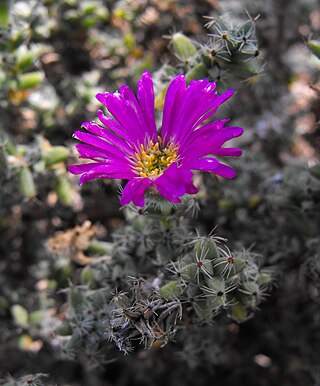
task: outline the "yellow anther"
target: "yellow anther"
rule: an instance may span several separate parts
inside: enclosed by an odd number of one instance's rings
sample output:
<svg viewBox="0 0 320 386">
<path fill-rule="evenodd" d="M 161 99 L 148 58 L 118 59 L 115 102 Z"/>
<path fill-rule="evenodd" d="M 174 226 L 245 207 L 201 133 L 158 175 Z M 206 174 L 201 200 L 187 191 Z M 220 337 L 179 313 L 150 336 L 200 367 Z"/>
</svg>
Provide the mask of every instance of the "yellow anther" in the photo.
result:
<svg viewBox="0 0 320 386">
<path fill-rule="evenodd" d="M 136 166 L 135 169 L 139 174 L 139 176 L 146 178 L 152 178 L 160 176 L 167 167 L 177 160 L 178 156 L 178 148 L 171 143 L 166 147 L 164 147 L 162 139 L 159 135 L 158 138 L 158 142 L 154 143 L 151 139 L 146 147 L 142 143 L 140 146 L 141 150 L 139 153 L 135 153 Z"/>
</svg>

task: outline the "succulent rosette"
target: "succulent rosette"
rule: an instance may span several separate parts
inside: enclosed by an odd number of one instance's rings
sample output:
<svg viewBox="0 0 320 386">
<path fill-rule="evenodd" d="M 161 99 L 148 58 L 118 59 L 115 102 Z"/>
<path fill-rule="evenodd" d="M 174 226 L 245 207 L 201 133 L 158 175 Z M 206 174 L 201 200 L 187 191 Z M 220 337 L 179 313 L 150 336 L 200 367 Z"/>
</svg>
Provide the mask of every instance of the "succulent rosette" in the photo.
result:
<svg viewBox="0 0 320 386">
<path fill-rule="evenodd" d="M 144 206 L 146 190 L 155 191 L 171 202 L 178 203 L 184 194 L 195 194 L 198 190 L 194 185 L 192 179 L 194 171 L 210 172 L 226 178 L 232 178 L 237 174 L 231 167 L 220 162 L 215 156 L 240 156 L 243 152 L 238 148 L 221 147 L 228 141 L 243 134 L 243 129 L 239 127 L 225 126 L 229 119 L 208 121 L 215 113 L 220 105 L 233 95 L 233 90 L 229 90 L 220 95 L 215 90 L 216 84 L 206 79 L 191 81 L 188 86 L 184 75 L 178 75 L 171 81 L 165 97 L 161 129 L 157 130 L 155 118 L 154 103 L 155 99 L 153 82 L 151 76 L 146 70 L 137 84 L 137 95 L 126 85 L 121 86 L 116 93 L 100 93 L 95 96 L 107 109 L 110 115 L 105 115 L 100 109 L 97 114 L 102 125 L 92 122 L 85 122 L 81 125 L 88 132 L 76 131 L 73 136 L 82 143 L 75 145 L 81 158 L 91 160 L 92 162 L 69 166 L 69 172 L 81 175 L 79 184 L 99 178 L 129 180 L 123 190 L 120 202 L 125 205 L 131 202 L 138 206 Z"/>
</svg>

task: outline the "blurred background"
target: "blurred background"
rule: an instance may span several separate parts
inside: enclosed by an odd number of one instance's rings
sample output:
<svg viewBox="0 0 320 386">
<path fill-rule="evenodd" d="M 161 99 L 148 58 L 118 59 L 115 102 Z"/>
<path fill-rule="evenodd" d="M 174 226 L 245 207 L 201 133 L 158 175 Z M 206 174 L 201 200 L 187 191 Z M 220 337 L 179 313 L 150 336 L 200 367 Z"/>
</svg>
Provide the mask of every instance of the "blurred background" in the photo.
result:
<svg viewBox="0 0 320 386">
<path fill-rule="evenodd" d="M 320 241 L 319 237 L 320 177 L 320 10 L 317 0 L 196 0 L 11 0 L 0 0 L 0 301 L 0 385 L 163 385 L 196 385 L 297 386 L 320 385 L 320 295 Z M 232 87 L 237 93 L 218 113 L 217 117 L 230 117 L 233 125 L 245 127 L 245 135 L 236 141 L 245 150 L 242 159 L 231 162 L 238 173 L 236 180 L 219 182 L 211 175 L 196 176 L 196 183 L 200 188 L 200 214 L 191 225 L 206 234 L 218 224 L 218 235 L 228 238 L 233 249 L 249 248 L 262 255 L 264 264 L 276 266 L 278 274 L 275 286 L 252 318 L 239 325 L 227 317 L 203 328 L 201 343 L 188 339 L 188 347 L 173 342 L 161 350 L 139 350 L 127 356 L 114 349 L 107 365 L 99 359 L 96 367 L 91 366 L 82 352 L 73 360 L 61 352 L 63 333 L 58 331 L 66 311 L 66 288 L 81 283 L 81 268 L 87 264 L 86 256 L 74 257 L 71 238 L 76 234 L 85 237 L 97 239 L 96 249 L 112 241 L 114 233 L 127 225 L 119 203 L 119 181 L 100 180 L 78 187 L 76 177 L 67 172 L 66 166 L 77 161 L 72 134 L 86 120 L 94 120 L 99 104 L 94 97 L 97 92 L 114 91 L 124 82 L 134 89 L 145 68 L 154 75 L 157 111 L 161 111 L 167 83 L 178 73 L 186 73 L 189 80 L 207 77 L 216 82 L 220 93 Z M 184 334 L 194 336 L 191 327 Z"/>
</svg>

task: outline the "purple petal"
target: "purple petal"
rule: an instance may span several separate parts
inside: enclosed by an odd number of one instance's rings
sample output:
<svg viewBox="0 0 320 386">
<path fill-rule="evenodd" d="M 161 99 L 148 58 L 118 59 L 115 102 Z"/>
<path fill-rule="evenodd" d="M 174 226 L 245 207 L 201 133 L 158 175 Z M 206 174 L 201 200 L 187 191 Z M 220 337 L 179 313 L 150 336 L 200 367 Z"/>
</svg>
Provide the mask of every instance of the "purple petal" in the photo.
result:
<svg viewBox="0 0 320 386">
<path fill-rule="evenodd" d="M 131 145 L 135 145 L 137 149 L 140 143 L 144 143 L 145 137 L 145 129 L 142 125 L 137 114 L 136 109 L 133 102 L 126 99 L 119 93 L 106 93 L 104 94 L 97 94 L 96 96 L 98 100 L 106 106 L 108 110 L 113 116 L 125 129 L 127 136 L 129 136 Z"/>
<path fill-rule="evenodd" d="M 120 200 L 121 205 L 126 205 L 130 203 L 131 201 L 137 206 L 143 207 L 145 202 L 144 196 L 145 190 L 153 184 L 153 181 L 152 181 L 147 178 L 142 179 L 140 178 L 134 178 L 127 183 L 122 193 Z"/>
<path fill-rule="evenodd" d="M 133 166 L 132 162 L 125 158 L 121 159 L 117 158 L 111 158 L 107 153 L 100 149 L 90 145 L 84 144 L 76 144 L 76 148 L 80 154 L 79 158 L 83 159 L 89 159 L 97 161 L 100 163 L 111 165 L 115 165 L 122 170 L 128 172 L 132 172 L 132 176 L 135 176 L 136 172 L 133 170 Z"/>
<path fill-rule="evenodd" d="M 110 143 L 116 146 L 121 150 L 125 152 L 125 153 L 134 154 L 134 150 L 128 145 L 128 143 L 118 136 L 111 131 L 104 128 L 98 125 L 97 123 L 93 122 L 83 122 L 82 125 L 85 129 L 91 133 L 101 137 L 106 140 Z"/>
<path fill-rule="evenodd" d="M 94 146 L 89 145 L 85 144 L 76 144 L 75 147 L 80 154 L 79 158 L 83 158 L 95 160 L 97 159 L 106 161 L 110 159 L 110 154 L 101 149 Z"/>
<path fill-rule="evenodd" d="M 232 178 L 236 176 L 236 172 L 230 167 L 226 165 L 222 164 L 217 160 L 214 158 L 203 158 L 201 159 L 195 160 L 188 162 L 188 167 L 193 170 L 197 170 L 207 172 L 211 172 L 226 178 Z"/>
<path fill-rule="evenodd" d="M 181 98 L 175 101 L 174 109 L 172 110 L 170 118 L 170 127 L 167 133 L 166 138 L 168 142 L 171 138 L 175 138 L 175 142 L 177 142 L 188 133 L 189 133 L 194 119 L 198 119 L 199 115 L 198 111 L 200 106 L 199 102 L 201 91 L 207 87 L 209 83 L 207 79 L 196 81 L 192 81 L 184 93 Z M 209 84 L 209 88 L 214 89 L 213 84 Z"/>
<path fill-rule="evenodd" d="M 101 110 L 97 110 L 97 115 L 99 119 L 105 126 L 109 128 L 118 135 L 125 139 L 127 142 L 131 144 L 132 138 L 127 134 L 127 130 L 118 122 L 114 119 L 105 115 L 104 114 Z"/>
<path fill-rule="evenodd" d="M 218 96 L 215 90 L 216 84 L 205 79 L 194 81 L 193 80 L 185 90 L 185 80 L 183 76 L 179 75 L 173 80 L 169 86 L 165 100 L 163 115 L 162 135 L 165 145 L 172 141 L 182 147 L 187 139 L 202 123 L 213 115 L 217 110 L 220 104 L 224 103 L 235 91 L 229 90 Z"/>
<path fill-rule="evenodd" d="M 190 135 L 186 135 L 184 139 L 180 141 L 180 147 L 182 148 L 188 143 L 194 143 L 199 137 L 202 141 L 204 136 L 209 135 L 211 136 L 214 132 L 223 128 L 224 124 L 228 122 L 231 119 L 226 119 L 222 120 L 217 120 L 209 123 L 201 127 L 190 133 Z"/>
<path fill-rule="evenodd" d="M 207 134 L 199 135 L 197 139 L 185 145 L 185 146 L 180 152 L 182 166 L 188 159 L 195 159 L 211 154 L 219 149 L 226 142 L 235 137 L 242 135 L 243 129 L 239 127 L 224 127 L 219 130 L 215 131 L 211 134 Z"/>
<path fill-rule="evenodd" d="M 122 165 L 116 163 L 112 164 L 106 163 L 88 163 L 90 164 L 77 165 L 73 165 L 68 168 L 71 173 L 76 174 L 82 174 L 82 175 L 79 181 L 80 186 L 84 182 L 99 178 L 106 178 L 129 179 L 135 176 L 132 170 L 127 170 L 123 169 Z"/>
<path fill-rule="evenodd" d="M 160 194 L 169 200 L 173 202 L 180 202 L 179 197 L 187 193 L 194 193 L 198 191 L 196 187 L 193 185 L 192 180 L 193 173 L 190 170 L 178 167 L 176 163 L 173 163 L 164 171 L 162 175 L 155 180 L 155 184 Z"/>
<path fill-rule="evenodd" d="M 210 118 L 215 114 L 218 109 L 218 107 L 231 97 L 234 93 L 234 90 L 231 89 L 229 90 L 219 96 L 216 97 L 213 102 L 213 106 L 195 122 L 193 128 L 196 129 L 203 122 Z"/>
<path fill-rule="evenodd" d="M 104 150 L 108 155 L 109 153 L 109 157 L 117 157 L 121 159 L 123 159 L 126 155 L 125 153 L 109 143 L 97 136 L 83 132 L 79 131 L 74 132 L 74 137 L 80 141 Z"/>
<path fill-rule="evenodd" d="M 73 174 L 81 174 L 87 172 L 93 168 L 94 167 L 98 165 L 100 165 L 95 162 L 94 163 L 80 164 L 74 165 L 70 165 L 67 170 Z M 100 164 L 101 166 L 101 163 Z"/>
<path fill-rule="evenodd" d="M 239 148 L 220 148 L 212 153 L 218 156 L 227 156 L 240 157 L 242 154 L 242 150 Z"/>
<path fill-rule="evenodd" d="M 140 106 L 146 123 L 146 130 L 151 140 L 156 141 L 157 139 L 157 131 L 155 122 L 154 103 L 154 88 L 152 78 L 148 71 L 144 71 L 141 79 L 138 83 L 138 90 L 137 95 Z"/>
<path fill-rule="evenodd" d="M 173 79 L 168 88 L 165 99 L 163 112 L 162 127 L 161 133 L 162 137 L 165 142 L 170 140 L 171 135 L 173 128 L 174 120 L 178 112 L 186 90 L 186 83 L 184 75 L 178 75 Z"/>
</svg>

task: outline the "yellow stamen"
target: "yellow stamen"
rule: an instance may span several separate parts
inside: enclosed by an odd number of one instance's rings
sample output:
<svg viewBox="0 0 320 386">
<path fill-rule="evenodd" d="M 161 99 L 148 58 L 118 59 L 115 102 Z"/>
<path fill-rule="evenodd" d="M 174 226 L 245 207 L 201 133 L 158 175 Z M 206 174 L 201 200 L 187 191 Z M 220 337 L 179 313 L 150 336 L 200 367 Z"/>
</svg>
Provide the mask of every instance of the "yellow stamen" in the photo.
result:
<svg viewBox="0 0 320 386">
<path fill-rule="evenodd" d="M 164 148 L 162 137 L 158 136 L 158 142 L 154 143 L 151 139 L 148 143 L 146 147 L 142 144 L 140 146 L 141 150 L 139 153 L 135 153 L 135 157 L 136 165 L 135 169 L 141 177 L 148 178 L 155 178 L 161 175 L 165 169 L 178 159 L 178 147 L 175 147 L 172 142 Z"/>
</svg>

